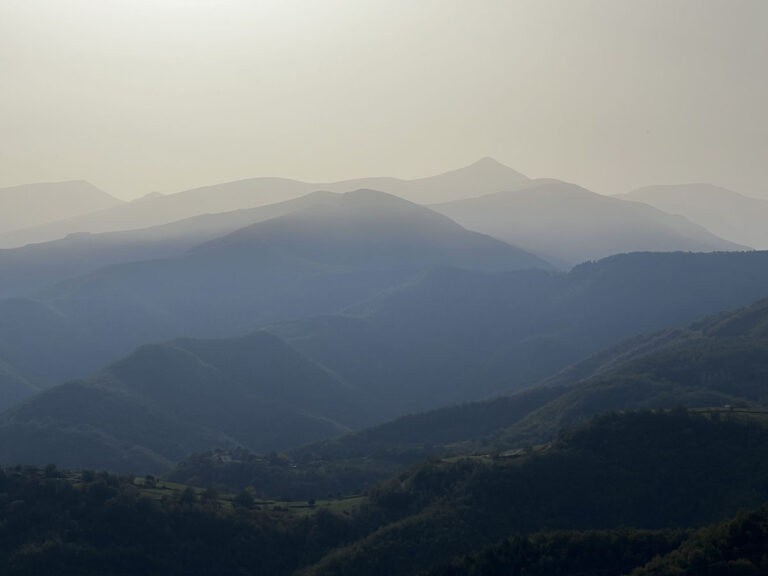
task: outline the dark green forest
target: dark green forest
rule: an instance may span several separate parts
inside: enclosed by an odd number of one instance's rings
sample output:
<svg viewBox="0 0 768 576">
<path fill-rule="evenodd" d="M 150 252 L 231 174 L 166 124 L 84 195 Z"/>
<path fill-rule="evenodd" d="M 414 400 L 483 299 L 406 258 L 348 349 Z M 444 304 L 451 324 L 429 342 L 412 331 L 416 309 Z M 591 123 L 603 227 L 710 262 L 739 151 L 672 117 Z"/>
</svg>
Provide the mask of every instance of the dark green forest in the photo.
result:
<svg viewBox="0 0 768 576">
<path fill-rule="evenodd" d="M 264 501 L 246 490 L 236 494 L 180 486 L 166 493 L 155 489 L 157 480 L 90 472 L 66 473 L 53 466 L 5 468 L 0 475 L 0 572 L 4 574 L 305 574 L 498 574 L 504 566 L 514 574 L 567 574 L 575 571 L 627 573 L 642 568 L 644 574 L 687 573 L 706 562 L 761 569 L 768 511 L 760 505 L 768 500 L 768 461 L 764 459 L 768 433 L 762 415 L 703 413 L 680 409 L 669 412 L 614 413 L 598 417 L 585 426 L 562 433 L 556 441 L 518 454 L 430 459 L 372 488 L 352 506 L 333 506 L 338 497 L 293 506 L 278 500 Z"/>
</svg>

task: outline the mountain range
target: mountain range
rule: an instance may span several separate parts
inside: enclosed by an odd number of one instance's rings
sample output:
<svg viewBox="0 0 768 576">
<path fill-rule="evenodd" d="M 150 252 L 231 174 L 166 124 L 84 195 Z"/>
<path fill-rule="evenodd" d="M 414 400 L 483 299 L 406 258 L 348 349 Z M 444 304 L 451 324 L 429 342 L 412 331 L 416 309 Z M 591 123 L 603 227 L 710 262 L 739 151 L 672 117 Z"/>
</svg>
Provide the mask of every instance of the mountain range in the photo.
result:
<svg viewBox="0 0 768 576">
<path fill-rule="evenodd" d="M 502 242 L 464 229 L 450 220 L 423 207 L 381 192 L 360 191 L 346 194 L 315 194 L 293 204 L 290 212 L 199 244 L 174 256 L 106 266 L 50 286 L 29 296 L 0 300 L 0 356 L 14 372 L 38 385 L 54 384 L 68 378 L 83 376 L 145 343 L 182 336 L 223 337 L 245 334 L 268 322 L 336 311 L 404 282 L 428 268 L 454 266 L 474 270 L 497 271 L 535 267 L 550 268 L 545 261 Z M 212 226 L 207 232 L 186 234 L 186 223 L 171 227 L 178 232 L 176 249 L 219 228 Z M 60 271 L 57 250 L 41 251 L 50 278 Z M 13 257 L 4 269 L 18 271 L 26 260 L 22 256 L 13 268 Z M 137 245 L 146 256 L 152 256 L 153 242 Z M 100 257 L 115 257 L 107 242 L 107 250 L 93 251 Z M 69 259 L 76 259 L 83 251 L 75 249 Z M 34 246 L 19 250 L 35 253 Z M 31 267 L 33 274 L 45 269 Z"/>
<path fill-rule="evenodd" d="M 488 158 L 466 168 L 418 181 L 378 178 L 319 185 L 279 179 L 256 179 L 123 203 L 82 182 L 0 190 L 0 232 L 9 244 L 47 238 L 51 241 L 0 250 L 0 464 L 0 572 L 101 574 L 115 570 L 139 573 L 409 574 L 590 573 L 763 573 L 768 567 L 764 549 L 768 510 L 764 507 L 714 528 L 703 528 L 768 500 L 768 467 L 763 453 L 768 436 L 768 252 L 744 250 L 734 237 L 761 243 L 761 203 L 703 186 L 642 190 L 617 199 L 554 180 L 532 180 Z M 44 210 L 24 230 L 13 229 L 53 193 L 50 206 L 72 196 L 67 219 L 51 223 Z M 706 211 L 734 209 L 733 223 Z"/>
<path fill-rule="evenodd" d="M 527 180 L 525 176 L 489 158 L 485 158 L 467 167 L 435 176 L 410 180 L 391 178 L 367 178 L 327 183 L 312 183 L 282 178 L 256 178 L 203 187 L 168 195 L 152 194 L 128 203 L 89 208 L 88 213 L 61 211 L 57 222 L 25 224 L 26 220 L 20 219 L 21 224 L 13 228 L 27 228 L 9 234 L 0 227 L 0 247 L 9 248 L 59 239 L 73 233 L 87 232 L 94 233 L 141 229 L 184 219 L 203 214 L 227 212 L 278 203 L 317 191 L 343 193 L 361 189 L 374 189 L 393 194 L 411 201 L 424 204 L 482 195 L 515 186 Z M 23 212 L 34 211 L 34 204 Z"/>
<path fill-rule="evenodd" d="M 364 416 L 363 421 L 341 420 L 311 402 L 302 409 L 339 425 L 312 434 L 331 435 L 340 427 L 356 428 L 407 413 L 513 392 L 537 383 L 566 367 L 626 338 L 691 321 L 703 315 L 749 303 L 768 292 L 768 252 L 704 254 L 634 254 L 612 257 L 597 263 L 583 265 L 566 274 L 538 271 L 488 273 L 442 268 L 350 308 L 346 312 L 271 324 L 267 329 L 296 354 L 294 361 L 319 366 L 337 382 L 334 404 L 356 407 L 351 411 Z M 121 408 L 110 388 L 104 409 L 99 402 L 66 400 L 80 394 L 81 384 L 68 384 L 29 399 L 8 417 L 16 430 L 45 423 L 46 435 L 0 433 L 15 439 L 12 445 L 29 456 L 47 453 L 47 442 L 67 430 L 78 430 L 95 413 L 132 413 L 133 408 Z M 142 454 L 133 461 L 121 450 L 119 458 L 99 446 L 98 456 L 137 470 L 158 470 L 198 449 L 212 449 L 225 436 L 206 427 L 207 412 L 219 413 L 215 403 L 191 396 L 197 419 L 185 418 L 177 436 L 210 440 L 172 451 L 145 444 L 146 437 L 107 418 L 91 430 L 95 438 L 115 437 L 115 446 L 134 446 L 130 454 Z M 166 378 L 152 381 L 158 395 L 181 396 L 186 382 L 207 381 L 208 360 L 190 362 L 185 376 L 174 375 L 175 355 L 141 353 L 129 356 L 118 364 L 130 373 L 171 374 Z M 560 413 L 536 421 L 545 428 L 528 430 L 526 438 L 541 438 L 561 421 Z M 529 404 L 531 411 L 553 404 L 570 387 L 560 386 Z M 291 437 L 266 436 L 258 450 L 268 451 L 291 445 Z M 5 342 L 16 342 L 30 355 L 28 367 L 42 354 L 52 355 L 53 341 L 36 355 L 18 336 Z M 81 467 L 84 458 L 93 458 L 90 448 L 84 448 L 62 463 Z M 69 362 L 92 357 L 95 345 L 63 355 Z M 141 393 L 144 409 L 165 412 L 170 404 L 154 406 L 155 397 Z M 700 393 L 700 397 L 724 403 L 737 393 Z M 207 344 L 223 351 L 242 347 L 238 340 Z M 258 337 L 246 355 L 263 356 Z M 145 428 L 163 430 L 161 437 L 175 437 L 165 424 Z M 265 425 L 283 414 L 276 408 L 265 416 Z M 179 345 L 157 345 L 159 350 L 175 350 Z M 601 399 L 596 405 L 610 408 L 610 403 Z M 577 368 L 576 373 L 589 375 L 585 368 Z M 574 408 L 584 403 L 574 396 Z M 690 291 L 691 281 L 696 282 L 696 293 Z M 160 451 L 148 461 L 146 454 Z"/>
<path fill-rule="evenodd" d="M 361 426 L 370 411 L 359 399 L 359 393 L 339 381 L 332 373 L 301 356 L 283 341 L 263 331 L 246 337 L 229 340 L 208 341 L 187 339 L 145 346 L 85 380 L 68 382 L 45 392 L 0 416 L 0 460 L 5 461 L 57 461 L 67 465 L 113 469 L 125 472 L 140 470 L 158 471 L 190 453 L 219 446 L 245 446 L 261 452 L 280 449 Z"/>
<path fill-rule="evenodd" d="M 500 191 L 479 197 L 432 205 L 433 209 L 453 219 L 465 227 L 500 239 L 538 254 L 565 268 L 589 260 L 595 260 L 618 253 L 644 251 L 708 251 L 745 249 L 745 246 L 720 238 L 700 225 L 642 203 L 622 201 L 616 198 L 594 193 L 576 185 L 549 179 L 527 181 L 512 189 Z"/>
<path fill-rule="evenodd" d="M 74 218 L 103 210 L 113 209 L 123 205 L 123 202 L 113 197 L 85 181 L 67 181 L 63 182 L 28 184 L 4 188 L 0 188 L 0 237 L 28 228 L 43 225 L 63 219 Z"/>
<path fill-rule="evenodd" d="M 661 194 L 638 192 L 618 197 L 635 203 L 617 203 L 614 198 L 593 193 L 581 187 L 551 179 L 532 180 L 488 157 L 471 165 L 431 177 L 409 180 L 382 177 L 320 183 L 312 183 L 280 178 L 256 178 L 203 187 L 167 195 L 154 193 L 131 202 L 117 201 L 84 182 L 49 184 L 53 201 L 37 200 L 51 206 L 50 215 L 34 226 L 36 203 L 25 200 L 25 188 L 5 189 L 5 205 L 16 195 L 12 230 L 0 227 L 0 248 L 11 248 L 63 239 L 73 234 L 96 234 L 144 230 L 136 236 L 129 234 L 86 240 L 90 243 L 121 244 L 122 262 L 147 238 L 159 241 L 164 232 L 177 239 L 181 229 L 207 231 L 238 221 L 243 227 L 265 217 L 252 209 L 283 203 L 319 191 L 343 193 L 365 188 L 385 192 L 421 204 L 427 204 L 472 230 L 485 233 L 535 253 L 564 269 L 583 261 L 628 251 L 727 250 L 764 246 L 759 215 L 765 212 L 759 201 L 723 191 L 717 201 L 701 202 L 713 194 L 705 191 L 673 202 L 668 196 L 682 194 L 665 188 Z M 82 187 L 100 195 L 85 203 Z M 158 244 L 153 244 L 163 254 L 178 246 Z M 182 228 L 162 229 L 162 225 L 184 221 Z M 199 221 L 194 217 L 215 214 L 223 218 Z M 699 208 L 681 211 L 682 201 Z M 749 225 L 736 233 L 741 221 Z M 646 204 L 638 194 L 648 196 Z"/>
<path fill-rule="evenodd" d="M 727 189 L 709 184 L 700 183 L 696 184 L 653 186 L 641 188 L 616 197 L 623 199 L 645 203 L 671 214 L 678 214 L 706 228 L 720 237 L 758 249 L 768 249 L 768 200 L 749 197 Z"/>
<path fill-rule="evenodd" d="M 515 394 L 403 416 L 376 426 L 286 451 L 283 462 L 238 456 L 239 467 L 222 465 L 204 453 L 180 463 L 171 477 L 182 482 L 198 478 L 236 490 L 250 484 L 262 493 L 271 494 L 281 491 L 302 499 L 330 493 L 362 490 L 429 458 L 477 454 L 520 455 L 524 448 L 555 441 L 560 431 L 581 425 L 604 412 L 683 407 L 713 411 L 724 418 L 743 410 L 763 410 L 768 403 L 768 390 L 764 385 L 768 373 L 768 300 L 764 299 L 748 307 L 709 316 L 687 325 L 632 338 L 572 365 L 547 380 Z"/>
<path fill-rule="evenodd" d="M 177 257 L 196 246 L 250 225 L 329 201 L 336 196 L 328 192 L 314 192 L 298 198 L 265 206 L 220 213 L 200 215 L 165 224 L 130 231 L 93 233 L 83 232 L 69 234 L 66 238 L 9 249 L 0 249 L 0 297 L 29 296 L 52 284 L 71 278 L 82 276 L 106 266 L 131 262 Z"/>
</svg>

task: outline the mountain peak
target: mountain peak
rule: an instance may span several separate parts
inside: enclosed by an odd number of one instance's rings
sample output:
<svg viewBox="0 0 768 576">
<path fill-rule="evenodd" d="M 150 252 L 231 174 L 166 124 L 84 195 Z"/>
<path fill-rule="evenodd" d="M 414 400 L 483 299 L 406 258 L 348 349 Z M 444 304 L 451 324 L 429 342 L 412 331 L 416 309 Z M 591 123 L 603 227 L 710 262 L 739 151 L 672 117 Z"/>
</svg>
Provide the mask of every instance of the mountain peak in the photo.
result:
<svg viewBox="0 0 768 576">
<path fill-rule="evenodd" d="M 469 166 L 486 167 L 498 167 L 509 168 L 509 167 L 499 162 L 495 159 L 489 156 L 484 156 Z"/>
<path fill-rule="evenodd" d="M 504 164 L 489 156 L 485 156 L 463 168 L 452 171 L 454 173 L 467 172 L 478 173 L 503 174 L 508 177 L 512 176 L 516 179 L 523 180 L 528 180 L 527 177 Z"/>
</svg>

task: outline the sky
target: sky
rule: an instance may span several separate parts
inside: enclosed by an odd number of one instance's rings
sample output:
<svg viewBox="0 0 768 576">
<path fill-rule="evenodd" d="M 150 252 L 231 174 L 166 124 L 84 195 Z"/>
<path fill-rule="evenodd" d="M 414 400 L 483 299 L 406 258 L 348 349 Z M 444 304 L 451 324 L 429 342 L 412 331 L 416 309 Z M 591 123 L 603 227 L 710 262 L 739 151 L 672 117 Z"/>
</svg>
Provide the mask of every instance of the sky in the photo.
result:
<svg viewBox="0 0 768 576">
<path fill-rule="evenodd" d="M 49 0 L 0 0 L 0 186 L 83 178 L 120 198 L 132 199 L 154 191 L 170 193 L 198 186 L 257 176 L 282 176 L 317 182 L 382 175 L 410 178 L 442 173 L 488 155 L 532 177 L 552 177 L 575 182 L 600 193 L 615 194 L 648 184 L 709 182 L 768 199 L 768 73 L 768 0 Z"/>
</svg>

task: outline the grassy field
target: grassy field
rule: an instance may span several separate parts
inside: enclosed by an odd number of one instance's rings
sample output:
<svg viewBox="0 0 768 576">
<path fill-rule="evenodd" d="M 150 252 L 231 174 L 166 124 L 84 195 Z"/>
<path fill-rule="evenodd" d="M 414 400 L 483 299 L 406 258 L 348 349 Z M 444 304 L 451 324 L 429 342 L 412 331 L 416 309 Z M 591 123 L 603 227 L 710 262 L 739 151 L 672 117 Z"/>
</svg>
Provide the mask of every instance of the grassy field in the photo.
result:
<svg viewBox="0 0 768 576">
<path fill-rule="evenodd" d="M 347 514 L 358 507 L 364 501 L 365 497 L 361 495 L 352 495 L 337 498 L 305 501 L 285 501 L 255 498 L 249 508 L 280 512 L 287 512 L 300 515 L 313 514 L 322 508 L 341 514 Z M 212 494 L 203 489 L 158 479 L 134 478 L 134 485 L 150 498 L 160 500 L 164 498 L 182 499 L 186 496 L 192 495 L 200 501 L 209 498 L 219 506 L 225 509 L 235 508 L 237 495 L 224 493 Z"/>
</svg>

